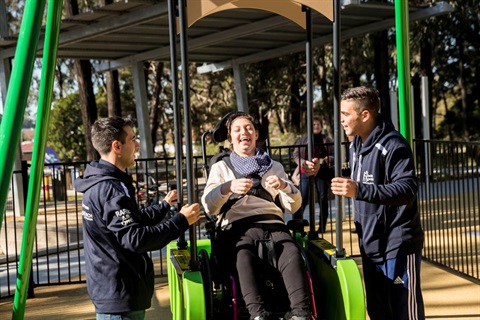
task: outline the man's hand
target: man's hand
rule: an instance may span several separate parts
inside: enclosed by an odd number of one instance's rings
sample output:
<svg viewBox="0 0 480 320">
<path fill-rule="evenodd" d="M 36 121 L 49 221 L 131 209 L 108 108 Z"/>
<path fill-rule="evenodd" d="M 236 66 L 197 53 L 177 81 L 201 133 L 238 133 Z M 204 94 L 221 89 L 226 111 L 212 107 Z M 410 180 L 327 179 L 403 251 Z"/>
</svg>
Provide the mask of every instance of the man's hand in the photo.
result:
<svg viewBox="0 0 480 320">
<path fill-rule="evenodd" d="M 195 203 L 190 205 L 188 204 L 185 205 L 181 208 L 180 213 L 184 215 L 190 225 L 191 225 L 198 221 L 200 217 L 200 205 L 197 203 Z"/>
<path fill-rule="evenodd" d="M 337 177 L 332 179 L 331 185 L 331 189 L 332 193 L 339 196 L 354 197 L 356 196 L 357 190 L 357 186 L 358 188 L 357 182 L 352 179 L 348 178 Z"/>
<path fill-rule="evenodd" d="M 173 202 L 177 201 L 178 195 L 177 190 L 172 190 L 168 192 L 164 199 L 171 207 L 173 203 Z"/>
</svg>

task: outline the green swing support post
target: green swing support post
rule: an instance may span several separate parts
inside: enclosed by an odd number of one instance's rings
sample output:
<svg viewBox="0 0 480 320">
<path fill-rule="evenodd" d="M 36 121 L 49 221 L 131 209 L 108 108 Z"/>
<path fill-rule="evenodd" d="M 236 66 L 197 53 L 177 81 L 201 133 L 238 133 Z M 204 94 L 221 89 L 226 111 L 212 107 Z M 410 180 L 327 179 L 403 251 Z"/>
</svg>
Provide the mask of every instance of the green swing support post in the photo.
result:
<svg viewBox="0 0 480 320">
<path fill-rule="evenodd" d="M 12 319 L 24 319 L 24 314 L 32 260 L 32 253 L 35 234 L 40 190 L 43 176 L 43 166 L 45 154 L 52 92 L 60 26 L 62 1 L 51 1 L 48 10 L 41 82 L 35 134 L 35 143 L 33 151 L 31 172 L 25 217 L 25 226 L 22 237 L 22 243 L 13 309 Z M 26 2 L 13 69 L 5 104 L 5 111 L 0 129 L 0 147 L 4 150 L 14 150 L 18 148 L 21 130 L 28 97 L 28 90 L 24 89 L 30 87 L 36 51 L 31 48 L 37 48 L 46 0 Z M 13 170 L 14 158 L 8 153 L 3 153 L 0 157 L 0 180 L 3 185 L 9 185 Z M 2 188 L 0 192 L 0 223 L 2 222 L 9 188 Z"/>
<path fill-rule="evenodd" d="M 398 89 L 399 117 L 399 131 L 412 146 L 413 140 L 412 133 L 411 114 L 412 110 L 410 94 L 411 96 L 410 83 L 410 65 L 409 42 L 409 17 L 408 10 L 409 6 L 408 1 L 395 1 L 395 15 L 396 35 L 397 57 Z"/>
<path fill-rule="evenodd" d="M 54 78 L 62 9 L 63 3 L 60 1 L 51 1 L 48 7 L 45 41 L 45 47 L 43 55 L 42 72 L 42 80 L 40 86 L 40 92 L 34 141 L 36 142 L 33 149 L 31 171 L 28 190 L 33 190 L 28 193 L 25 219 L 27 227 L 23 231 L 21 252 L 18 272 L 13 314 L 12 319 L 23 319 L 24 315 L 26 300 L 26 294 L 28 287 L 32 262 L 32 254 L 37 221 L 40 192 L 42 181 L 47 137 L 50 113 Z"/>
</svg>

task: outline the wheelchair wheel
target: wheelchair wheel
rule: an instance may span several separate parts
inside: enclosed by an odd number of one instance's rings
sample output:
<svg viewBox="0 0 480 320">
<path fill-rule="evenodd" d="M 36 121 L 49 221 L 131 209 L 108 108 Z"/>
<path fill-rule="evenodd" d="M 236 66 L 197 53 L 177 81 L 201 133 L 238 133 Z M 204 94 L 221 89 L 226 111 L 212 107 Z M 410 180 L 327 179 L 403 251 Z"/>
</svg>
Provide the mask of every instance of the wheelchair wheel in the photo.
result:
<svg viewBox="0 0 480 320">
<path fill-rule="evenodd" d="M 213 319 L 213 291 L 212 284 L 213 284 L 212 280 L 210 264 L 208 253 L 205 249 L 201 249 L 199 253 L 200 268 L 201 276 L 202 274 L 204 293 L 205 299 L 207 320 Z"/>
</svg>

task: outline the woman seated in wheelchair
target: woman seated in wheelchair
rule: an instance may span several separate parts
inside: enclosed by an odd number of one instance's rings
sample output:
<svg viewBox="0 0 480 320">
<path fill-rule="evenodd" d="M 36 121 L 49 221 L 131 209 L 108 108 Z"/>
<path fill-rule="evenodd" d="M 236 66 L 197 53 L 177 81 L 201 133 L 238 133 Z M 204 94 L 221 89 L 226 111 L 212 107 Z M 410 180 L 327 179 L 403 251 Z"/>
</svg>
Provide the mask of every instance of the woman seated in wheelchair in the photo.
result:
<svg viewBox="0 0 480 320">
<path fill-rule="evenodd" d="M 231 144 L 233 149 L 229 156 L 213 164 L 201 199 L 206 212 L 211 215 L 217 215 L 218 247 L 221 260 L 220 266 L 238 275 L 241 292 L 251 320 L 272 319 L 272 311 L 267 309 L 260 285 L 259 269 L 266 258 L 279 271 L 288 295 L 290 307 L 284 319 L 311 319 L 310 294 L 304 262 L 299 247 L 292 238 L 284 222 L 284 210 L 291 215 L 301 207 L 301 194 L 288 178 L 282 165 L 274 160 L 262 149 L 255 146 L 260 135 L 264 133 L 251 115 L 241 112 L 237 112 L 227 116 L 222 120 L 226 137 Z M 262 258 L 262 252 L 267 253 Z"/>
</svg>

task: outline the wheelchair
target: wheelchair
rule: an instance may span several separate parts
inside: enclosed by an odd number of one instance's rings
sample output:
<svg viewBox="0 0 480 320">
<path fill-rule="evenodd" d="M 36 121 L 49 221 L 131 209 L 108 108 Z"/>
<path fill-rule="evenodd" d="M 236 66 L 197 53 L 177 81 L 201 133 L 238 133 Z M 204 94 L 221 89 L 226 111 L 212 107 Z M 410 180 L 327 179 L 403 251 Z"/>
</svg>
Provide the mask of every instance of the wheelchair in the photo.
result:
<svg viewBox="0 0 480 320">
<path fill-rule="evenodd" d="M 204 290 L 207 319 L 229 319 L 233 320 L 244 319 L 251 319 L 242 298 L 238 277 L 234 269 L 228 267 L 226 263 L 222 261 L 222 253 L 218 249 L 218 242 L 223 240 L 218 237 L 214 222 L 211 220 L 206 223 L 206 232 L 211 241 L 211 249 L 210 253 L 205 249 L 199 250 L 200 272 L 205 281 Z M 271 319 L 283 319 L 290 311 L 290 303 L 283 279 L 280 272 L 276 269 L 268 258 L 270 254 L 264 240 L 257 243 L 259 262 L 257 278 L 266 309 L 271 312 Z M 310 319 L 318 319 L 316 311 L 315 291 L 320 289 L 313 287 L 315 283 L 312 279 L 311 264 L 306 252 L 301 248 L 301 254 L 305 265 L 305 269 L 310 295 L 311 315 Z M 294 235 L 305 234 L 303 227 L 309 224 L 306 220 L 299 221 L 293 220 L 288 224 Z"/>
</svg>

